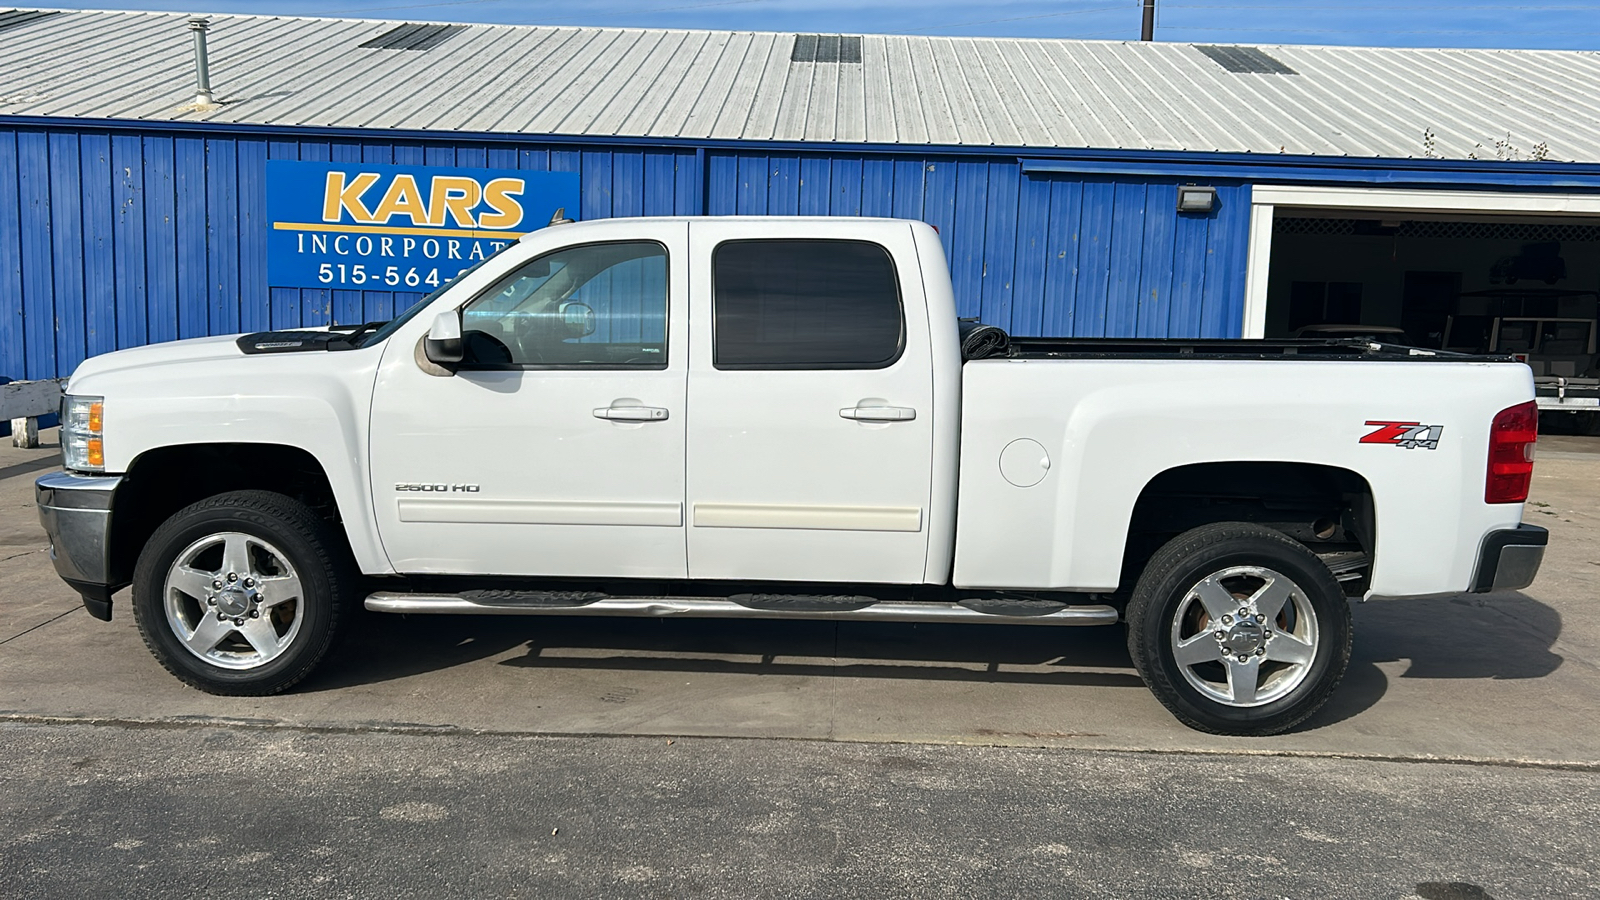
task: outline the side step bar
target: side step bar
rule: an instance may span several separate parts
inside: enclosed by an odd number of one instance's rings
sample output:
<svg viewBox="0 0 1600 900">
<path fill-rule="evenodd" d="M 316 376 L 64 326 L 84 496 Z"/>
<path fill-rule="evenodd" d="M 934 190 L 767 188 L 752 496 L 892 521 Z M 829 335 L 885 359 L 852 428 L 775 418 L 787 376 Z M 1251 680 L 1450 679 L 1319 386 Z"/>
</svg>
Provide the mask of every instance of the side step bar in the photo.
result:
<svg viewBox="0 0 1600 900">
<path fill-rule="evenodd" d="M 780 604 L 743 605 L 725 598 L 609 598 L 567 605 L 474 602 L 458 594 L 432 594 L 377 592 L 365 598 L 366 609 L 377 612 L 409 614 L 452 614 L 597 616 L 842 620 L 908 622 L 959 622 L 981 624 L 1015 624 L 1073 626 L 1117 624 L 1118 612 L 1109 605 L 1064 606 L 1045 614 L 1009 615 L 983 612 L 958 604 L 916 601 L 876 601 L 867 606 L 824 611 L 813 608 L 788 608 Z"/>
</svg>

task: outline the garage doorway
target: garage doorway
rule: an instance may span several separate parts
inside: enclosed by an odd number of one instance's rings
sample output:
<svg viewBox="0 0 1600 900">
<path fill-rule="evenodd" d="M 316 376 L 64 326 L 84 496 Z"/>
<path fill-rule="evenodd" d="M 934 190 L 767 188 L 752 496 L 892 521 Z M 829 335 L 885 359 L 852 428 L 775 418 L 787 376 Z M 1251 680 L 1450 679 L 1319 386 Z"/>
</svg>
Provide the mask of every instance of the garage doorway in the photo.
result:
<svg viewBox="0 0 1600 900">
<path fill-rule="evenodd" d="M 1390 213 L 1329 212 L 1281 207 L 1275 210 L 1265 332 L 1266 337 L 1318 336 L 1357 333 L 1411 346 L 1472 352 L 1507 351 L 1527 354 L 1536 375 L 1591 376 L 1600 289 L 1600 219 L 1544 220 L 1489 218 L 1398 217 Z"/>
<path fill-rule="evenodd" d="M 1246 335 L 1253 337 L 1361 337 L 1431 349 L 1515 353 L 1532 367 L 1544 411 L 1600 411 L 1600 196 L 1270 187 L 1254 191 Z"/>
</svg>

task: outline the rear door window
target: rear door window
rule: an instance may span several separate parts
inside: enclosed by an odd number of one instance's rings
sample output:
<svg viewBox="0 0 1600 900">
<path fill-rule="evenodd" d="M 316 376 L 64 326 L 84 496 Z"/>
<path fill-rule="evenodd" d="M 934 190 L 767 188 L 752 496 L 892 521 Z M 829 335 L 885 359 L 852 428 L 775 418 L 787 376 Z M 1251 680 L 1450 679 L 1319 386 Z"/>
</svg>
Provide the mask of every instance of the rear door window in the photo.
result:
<svg viewBox="0 0 1600 900">
<path fill-rule="evenodd" d="M 906 336 L 901 296 L 893 260 L 885 248 L 869 241 L 837 240 L 742 240 L 722 242 L 713 252 L 714 366 L 719 369 L 875 369 L 890 366 L 900 357 Z"/>
</svg>

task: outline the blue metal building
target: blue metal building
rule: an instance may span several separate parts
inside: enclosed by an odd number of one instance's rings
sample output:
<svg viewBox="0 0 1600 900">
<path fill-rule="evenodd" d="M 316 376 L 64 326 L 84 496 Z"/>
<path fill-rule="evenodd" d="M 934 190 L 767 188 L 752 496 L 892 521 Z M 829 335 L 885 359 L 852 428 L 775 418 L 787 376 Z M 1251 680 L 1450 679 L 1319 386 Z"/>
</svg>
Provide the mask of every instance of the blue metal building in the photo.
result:
<svg viewBox="0 0 1600 900">
<path fill-rule="evenodd" d="M 146 343 L 213 334 L 386 319 L 424 290 L 331 288 L 279 283 L 269 272 L 270 161 L 576 174 L 579 216 L 809 214 L 913 217 L 936 225 L 946 245 L 962 312 L 1026 335 L 1221 337 L 1265 334 L 1294 284 L 1319 283 L 1276 272 L 1271 236 L 1287 221 L 1502 220 L 1515 228 L 1600 214 L 1600 55 L 1580 53 L 1269 48 L 429 25 L 237 16 L 213 18 L 206 33 L 215 97 L 195 96 L 192 32 L 173 14 L 0 12 L 0 375 L 34 379 L 66 376 L 84 357 Z M 1181 185 L 1213 188 L 1208 208 L 1179 211 Z"/>
</svg>

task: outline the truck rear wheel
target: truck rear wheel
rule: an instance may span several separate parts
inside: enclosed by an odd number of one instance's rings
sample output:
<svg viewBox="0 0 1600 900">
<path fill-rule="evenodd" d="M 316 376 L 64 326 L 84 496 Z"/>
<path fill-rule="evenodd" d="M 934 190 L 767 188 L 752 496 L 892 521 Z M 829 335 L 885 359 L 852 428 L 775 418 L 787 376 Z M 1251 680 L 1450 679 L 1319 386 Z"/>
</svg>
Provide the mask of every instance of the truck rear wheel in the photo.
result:
<svg viewBox="0 0 1600 900">
<path fill-rule="evenodd" d="M 308 675 L 332 646 L 353 594 L 353 568 L 342 554 L 343 544 L 331 527 L 303 504 L 284 495 L 262 491 L 239 491 L 217 495 L 179 510 L 156 530 L 137 560 L 132 586 L 135 617 L 146 644 L 165 668 L 180 680 L 209 693 L 229 695 L 266 695 L 284 691 Z"/>
<path fill-rule="evenodd" d="M 1198 527 L 1171 540 L 1153 556 L 1138 581 L 1127 611 L 1129 651 L 1142 678 L 1163 705 L 1189 727 L 1218 734 L 1255 736 L 1281 733 L 1303 722 L 1329 699 L 1348 666 L 1352 634 L 1349 604 L 1329 569 L 1309 549 L 1278 531 L 1247 523 L 1221 523 Z"/>
</svg>

